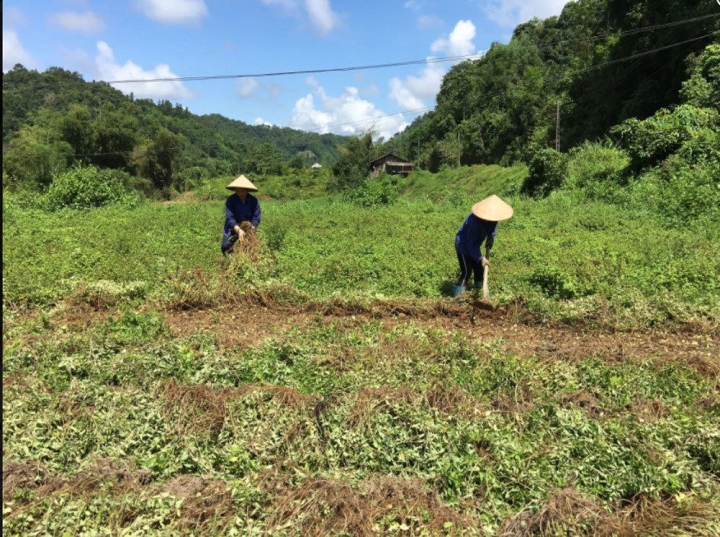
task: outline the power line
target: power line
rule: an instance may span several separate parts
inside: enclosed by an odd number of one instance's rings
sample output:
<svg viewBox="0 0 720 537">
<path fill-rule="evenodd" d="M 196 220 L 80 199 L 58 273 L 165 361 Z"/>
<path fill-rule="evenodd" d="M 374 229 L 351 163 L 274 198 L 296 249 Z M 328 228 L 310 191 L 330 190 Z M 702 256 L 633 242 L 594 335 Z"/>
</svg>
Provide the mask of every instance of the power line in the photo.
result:
<svg viewBox="0 0 720 537">
<path fill-rule="evenodd" d="M 715 31 L 710 33 L 680 42 L 631 55 L 626 57 L 616 59 L 583 69 L 563 73 L 564 75 L 569 74 L 578 74 L 598 69 L 610 65 L 639 58 L 657 52 L 700 40 L 711 36 L 720 34 L 720 31 Z M 411 110 L 403 111 L 358 121 L 342 123 L 327 127 L 328 132 L 344 126 L 374 122 L 398 115 L 403 115 L 411 113 L 430 111 L 433 107 L 426 107 Z M 118 151 L 114 152 L 109 152 L 86 154 L 75 154 L 74 157 L 87 157 L 130 154 L 133 151 Z M 506 92 L 504 90 L 496 92 L 488 93 L 483 95 L 484 99 L 490 97 Z M 306 132 L 316 132 L 320 133 L 323 127 L 309 130 Z M 666 24 L 661 26 L 678 25 L 680 22 Z M 341 68 L 345 70 L 350 70 L 356 68 Z M 688 19 L 688 21 L 693 21 L 698 19 Z M 709 18 L 707 16 L 699 18 Z"/>
<path fill-rule="evenodd" d="M 720 30 L 698 37 L 636 54 L 602 63 L 589 68 L 573 71 L 569 71 L 562 74 L 578 74 L 601 68 L 605 66 L 635 59 L 648 55 L 652 53 L 664 50 L 692 42 L 715 35 L 720 34 Z M 373 122 L 390 117 L 409 113 L 430 111 L 433 107 L 425 107 L 386 115 L 353 122 L 347 122 L 327 127 L 329 132 L 343 126 Z M 84 154 L 72 155 L 77 157 L 81 156 L 85 157 L 132 153 L 130 151 L 90 154 Z M 483 94 L 483 98 L 487 98 L 505 93 L 505 89 L 500 91 Z M 307 132 L 315 132 L 320 133 L 323 127 L 304 131 Z"/>
<path fill-rule="evenodd" d="M 698 37 L 686 40 L 685 41 L 639 53 L 607 62 L 572 72 L 570 74 L 577 74 L 597 69 L 620 62 L 627 61 L 650 54 L 692 42 L 712 36 L 720 34 L 720 30 L 719 30 Z"/>
<path fill-rule="evenodd" d="M 420 60 L 414 60 L 355 66 L 273 72 L 220 75 L 209 75 L 144 79 L 131 79 L 107 81 L 98 81 L 109 85 L 139 83 L 204 81 L 215 80 L 251 78 L 260 78 L 299 75 L 334 73 L 397 67 L 422 64 L 430 64 L 450 62 L 458 62 L 470 59 L 480 59 L 480 54 L 471 54 L 442 58 L 427 58 Z M 596 35 L 572 40 L 562 40 L 537 47 L 543 49 L 550 48 L 562 43 L 570 43 L 626 35 L 632 35 L 644 32 L 696 22 L 707 19 L 719 17 L 720 13 L 716 13 L 698 17 L 613 33 Z M 59 81 L 45 83 L 43 87 L 49 87 L 82 82 L 80 81 Z"/>
</svg>

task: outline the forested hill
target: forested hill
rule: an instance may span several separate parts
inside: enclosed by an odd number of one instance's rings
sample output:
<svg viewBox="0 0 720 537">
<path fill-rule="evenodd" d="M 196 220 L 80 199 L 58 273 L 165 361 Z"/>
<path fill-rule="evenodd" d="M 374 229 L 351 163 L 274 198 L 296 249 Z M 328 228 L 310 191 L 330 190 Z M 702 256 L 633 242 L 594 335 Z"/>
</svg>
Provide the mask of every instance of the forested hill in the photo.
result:
<svg viewBox="0 0 720 537">
<path fill-rule="evenodd" d="M 102 82 L 86 82 L 79 74 L 53 67 L 42 73 L 18 65 L 3 76 L 3 168 L 16 183 L 32 183 L 43 188 L 50 183 L 53 175 L 76 163 L 91 164 L 101 168 L 113 168 L 150 179 L 156 190 L 201 181 L 205 178 L 236 173 L 239 169 L 246 173 L 281 173 L 288 165 L 301 166 L 319 162 L 325 165 L 333 164 L 339 156 L 338 146 L 346 142 L 346 137 L 330 134 L 321 135 L 285 128 L 251 125 L 215 114 L 199 116 L 178 105 L 165 100 L 156 103 L 149 99 L 135 99 Z"/>
<path fill-rule="evenodd" d="M 528 22 L 517 26 L 508 45 L 494 43 L 481 60 L 463 62 L 453 67 L 444 78 L 435 110 L 419 118 L 409 127 L 390 141 L 389 148 L 431 170 L 447 165 L 528 161 L 540 149 L 556 146 L 556 125 L 559 117 L 560 130 L 558 140 L 561 151 L 605 136 L 611 127 L 629 118 L 645 119 L 660 109 L 684 102 L 680 92 L 693 67 L 692 60 L 709 45 L 720 40 L 720 4 L 710 0 L 580 0 L 567 3 L 560 16 Z M 711 83 L 719 84 L 720 74 L 710 74 Z"/>
</svg>

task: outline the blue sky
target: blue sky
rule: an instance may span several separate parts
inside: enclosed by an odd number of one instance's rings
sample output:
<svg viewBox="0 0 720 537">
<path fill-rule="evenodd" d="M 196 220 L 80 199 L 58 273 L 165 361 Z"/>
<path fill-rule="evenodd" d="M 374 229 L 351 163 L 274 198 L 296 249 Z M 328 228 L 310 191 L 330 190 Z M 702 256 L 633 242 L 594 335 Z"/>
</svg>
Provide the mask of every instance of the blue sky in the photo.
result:
<svg viewBox="0 0 720 537">
<path fill-rule="evenodd" d="M 507 43 L 516 24 L 533 18 L 559 14 L 567 0 L 118 0 L 110 2 L 103 0 L 4 0 L 3 5 L 3 73 L 17 63 L 42 71 L 54 65 L 81 73 L 86 80 L 119 80 L 198 76 L 253 74 L 369 65 L 482 54 L 495 41 Z M 217 113 L 252 124 L 269 124 L 322 133 L 359 134 L 371 129 L 387 139 L 410 123 L 417 115 L 433 108 L 443 75 L 453 64 L 448 61 L 379 69 L 333 73 L 183 82 L 150 82 L 115 85 L 120 90 L 141 97 L 177 101 L 196 114 Z"/>
</svg>

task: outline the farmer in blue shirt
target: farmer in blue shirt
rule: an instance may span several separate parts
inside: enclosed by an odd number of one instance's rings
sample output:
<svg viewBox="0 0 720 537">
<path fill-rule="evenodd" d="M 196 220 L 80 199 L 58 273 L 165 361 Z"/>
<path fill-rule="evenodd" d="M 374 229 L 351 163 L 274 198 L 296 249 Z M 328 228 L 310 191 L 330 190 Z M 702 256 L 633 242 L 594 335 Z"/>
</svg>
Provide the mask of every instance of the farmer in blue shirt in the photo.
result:
<svg viewBox="0 0 720 537">
<path fill-rule="evenodd" d="M 494 242 L 497 228 L 497 222 L 508 219 L 513 215 L 512 207 L 495 195 L 493 195 L 475 204 L 456 234 L 455 246 L 461 274 L 453 288 L 453 297 L 456 297 L 465 291 L 472 271 L 475 279 L 475 289 L 481 289 L 483 282 L 483 266 L 489 266 L 489 254 Z M 486 251 L 485 258 L 481 253 L 481 245 L 485 241 Z"/>
<path fill-rule="evenodd" d="M 254 231 L 259 225 L 261 218 L 261 211 L 259 201 L 252 195 L 248 193 L 251 191 L 256 193 L 258 189 L 242 174 L 225 188 L 236 192 L 227 198 L 225 206 L 226 219 L 225 222 L 221 250 L 224 256 L 230 251 L 237 240 L 244 237 L 245 232 L 241 227 L 242 222 L 249 222 L 252 226 L 251 230 Z"/>
</svg>

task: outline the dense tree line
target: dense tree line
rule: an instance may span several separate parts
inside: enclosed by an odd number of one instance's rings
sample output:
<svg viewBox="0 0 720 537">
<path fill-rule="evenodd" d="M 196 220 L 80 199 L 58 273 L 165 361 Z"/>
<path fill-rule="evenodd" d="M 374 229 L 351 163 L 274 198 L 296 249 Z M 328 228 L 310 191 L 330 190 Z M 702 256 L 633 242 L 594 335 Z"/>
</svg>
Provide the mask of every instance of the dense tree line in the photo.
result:
<svg viewBox="0 0 720 537">
<path fill-rule="evenodd" d="M 673 0 L 662 2 L 627 0 L 579 0 L 567 4 L 560 15 L 543 20 L 536 19 L 517 26 L 508 45 L 494 43 L 482 59 L 460 63 L 452 68 L 444 78 L 435 110 L 417 119 L 403 132 L 388 142 L 387 148 L 400 153 L 427 169 L 436 170 L 441 166 L 528 161 L 541 149 L 559 146 L 563 151 L 608 134 L 611 127 L 631 118 L 646 119 L 660 109 L 678 104 L 682 85 L 694 58 L 712 42 L 718 42 L 720 34 L 708 35 L 720 29 L 720 11 L 716 3 L 705 0 Z M 649 28 L 695 18 L 699 19 L 689 23 Z M 556 132 L 558 114 L 560 118 L 560 133 Z"/>
<path fill-rule="evenodd" d="M 289 166 L 299 168 L 318 162 L 331 166 L 340 156 L 339 148 L 348 138 L 330 134 L 321 135 L 284 128 L 250 125 L 215 114 L 203 116 L 193 114 L 183 107 L 166 100 L 135 99 L 102 82 L 86 82 L 79 74 L 53 67 L 41 73 L 18 65 L 3 76 L 3 187 L 46 191 L 56 176 L 78 165 L 119 171 L 129 187 L 142 190 L 147 194 L 165 196 L 198 184 L 208 177 L 237 173 L 280 174 Z"/>
</svg>

